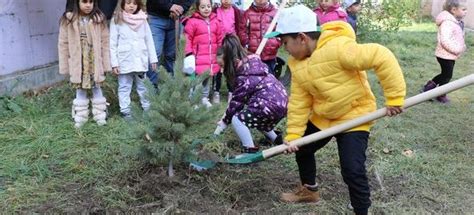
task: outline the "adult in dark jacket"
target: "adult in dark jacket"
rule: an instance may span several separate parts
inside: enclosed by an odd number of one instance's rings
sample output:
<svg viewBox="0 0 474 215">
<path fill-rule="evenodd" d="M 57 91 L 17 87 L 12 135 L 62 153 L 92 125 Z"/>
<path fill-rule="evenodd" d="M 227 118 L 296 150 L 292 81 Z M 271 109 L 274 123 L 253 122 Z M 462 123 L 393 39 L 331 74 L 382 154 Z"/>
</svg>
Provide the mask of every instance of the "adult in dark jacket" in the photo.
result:
<svg viewBox="0 0 474 215">
<path fill-rule="evenodd" d="M 99 4 L 98 5 L 100 10 L 106 15 L 107 19 L 111 19 L 112 16 L 116 7 L 118 0 L 99 0 Z"/>
<path fill-rule="evenodd" d="M 175 30 L 180 30 L 175 28 L 175 20 L 179 19 L 180 16 L 186 13 L 195 0 L 147 0 L 146 6 L 149 17 L 149 23 L 153 38 L 158 59 L 164 54 L 164 60 L 162 63 L 168 73 L 173 74 L 174 68 L 174 63 L 176 59 L 176 45 Z M 157 87 L 158 81 L 158 73 L 148 70 L 147 75 L 152 83 Z"/>
</svg>

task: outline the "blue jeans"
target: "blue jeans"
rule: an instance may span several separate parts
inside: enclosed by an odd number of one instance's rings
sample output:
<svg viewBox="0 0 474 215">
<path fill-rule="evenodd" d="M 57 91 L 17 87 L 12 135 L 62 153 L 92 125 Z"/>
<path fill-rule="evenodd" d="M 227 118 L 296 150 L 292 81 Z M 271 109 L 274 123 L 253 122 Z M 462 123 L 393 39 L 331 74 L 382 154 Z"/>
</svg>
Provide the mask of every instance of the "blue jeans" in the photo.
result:
<svg viewBox="0 0 474 215">
<path fill-rule="evenodd" d="M 152 34 L 156 52 L 159 62 L 165 67 L 166 71 L 172 75 L 174 74 L 174 63 L 176 59 L 175 28 L 175 22 L 173 19 L 157 16 L 149 15 L 149 24 Z M 155 72 L 150 69 L 148 70 L 147 75 L 151 82 L 157 87 L 159 77 L 157 72 Z M 165 60 L 161 61 L 162 53 Z"/>
</svg>

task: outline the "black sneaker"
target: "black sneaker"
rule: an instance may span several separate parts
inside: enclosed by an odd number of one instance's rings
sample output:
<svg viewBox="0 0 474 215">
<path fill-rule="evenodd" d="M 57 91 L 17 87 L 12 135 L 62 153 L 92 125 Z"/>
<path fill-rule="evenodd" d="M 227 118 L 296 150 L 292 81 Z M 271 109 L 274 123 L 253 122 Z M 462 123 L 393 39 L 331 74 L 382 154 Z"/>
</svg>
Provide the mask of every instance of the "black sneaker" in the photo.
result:
<svg viewBox="0 0 474 215">
<path fill-rule="evenodd" d="M 271 146 L 272 144 L 272 143 L 268 138 L 264 137 L 260 139 L 259 138 L 258 145 L 261 146 Z"/>
<path fill-rule="evenodd" d="M 283 138 L 282 134 L 283 135 L 281 131 L 275 131 L 277 134 L 277 136 L 274 142 L 272 143 L 275 145 L 279 145 L 283 144 Z"/>
<path fill-rule="evenodd" d="M 244 153 L 257 153 L 259 151 L 259 147 L 242 147 L 242 148 L 241 152 Z"/>
<path fill-rule="evenodd" d="M 282 133 L 281 131 L 275 130 L 275 132 L 277 135 L 276 139 L 273 142 L 269 139 L 265 137 L 259 140 L 259 142 L 258 142 L 260 146 L 268 146 L 279 145 L 283 144 L 283 140 Z"/>
</svg>

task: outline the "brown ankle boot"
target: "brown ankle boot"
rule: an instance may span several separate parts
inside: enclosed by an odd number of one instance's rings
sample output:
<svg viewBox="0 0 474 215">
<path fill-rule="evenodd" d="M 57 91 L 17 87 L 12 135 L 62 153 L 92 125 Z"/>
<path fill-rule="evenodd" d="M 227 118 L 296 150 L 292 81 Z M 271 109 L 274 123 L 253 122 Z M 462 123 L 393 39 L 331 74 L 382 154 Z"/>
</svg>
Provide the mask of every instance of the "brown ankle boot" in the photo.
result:
<svg viewBox="0 0 474 215">
<path fill-rule="evenodd" d="M 295 192 L 289 193 L 282 193 L 280 196 L 280 200 L 284 202 L 291 203 L 312 203 L 314 204 L 319 202 L 320 198 L 319 191 L 312 191 L 307 188 L 308 187 L 302 186 L 300 185 Z"/>
</svg>

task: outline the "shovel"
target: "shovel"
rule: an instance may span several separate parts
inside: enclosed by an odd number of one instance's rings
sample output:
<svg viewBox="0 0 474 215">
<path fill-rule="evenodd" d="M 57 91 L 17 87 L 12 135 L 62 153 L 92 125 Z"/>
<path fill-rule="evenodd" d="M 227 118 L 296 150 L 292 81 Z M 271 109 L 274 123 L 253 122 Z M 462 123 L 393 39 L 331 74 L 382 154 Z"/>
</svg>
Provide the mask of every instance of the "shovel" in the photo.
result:
<svg viewBox="0 0 474 215">
<path fill-rule="evenodd" d="M 294 145 L 299 147 L 311 143 L 337 134 L 358 126 L 386 116 L 386 108 L 382 108 L 368 114 L 338 125 L 315 133 L 292 141 L 288 144 Z M 437 97 L 470 85 L 474 83 L 474 74 L 471 74 L 462 78 L 429 91 L 416 95 L 405 100 L 405 105 L 402 107 L 405 109 Z M 226 159 L 223 161 L 224 163 L 239 164 L 248 164 L 258 162 L 281 154 L 288 149 L 288 145 L 283 144 L 262 151 L 254 154 L 246 154 L 236 155 L 235 157 Z"/>
</svg>

